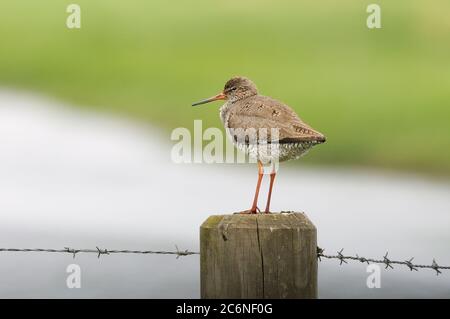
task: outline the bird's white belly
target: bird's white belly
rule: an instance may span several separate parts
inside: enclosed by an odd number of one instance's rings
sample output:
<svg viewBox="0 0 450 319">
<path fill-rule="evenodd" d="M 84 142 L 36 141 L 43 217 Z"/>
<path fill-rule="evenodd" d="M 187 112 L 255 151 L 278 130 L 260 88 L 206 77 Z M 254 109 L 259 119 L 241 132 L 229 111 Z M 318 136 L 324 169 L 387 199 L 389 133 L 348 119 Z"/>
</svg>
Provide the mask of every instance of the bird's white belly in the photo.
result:
<svg viewBox="0 0 450 319">
<path fill-rule="evenodd" d="M 235 146 L 240 150 L 244 152 L 249 155 L 249 156 L 258 160 L 265 164 L 271 163 L 276 161 L 281 162 L 294 159 L 297 159 L 308 152 L 313 145 L 314 144 L 308 143 L 289 143 L 285 144 L 271 143 L 247 144 L 241 143 L 237 143 L 233 141 Z"/>
</svg>

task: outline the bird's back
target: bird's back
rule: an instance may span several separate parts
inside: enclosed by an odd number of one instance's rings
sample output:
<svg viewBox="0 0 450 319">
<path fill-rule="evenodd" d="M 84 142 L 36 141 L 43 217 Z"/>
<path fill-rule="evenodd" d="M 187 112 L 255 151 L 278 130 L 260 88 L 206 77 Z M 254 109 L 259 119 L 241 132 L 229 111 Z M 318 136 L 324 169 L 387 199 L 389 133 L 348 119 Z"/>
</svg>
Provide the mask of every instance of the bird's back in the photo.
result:
<svg viewBox="0 0 450 319">
<path fill-rule="evenodd" d="M 230 104 L 227 108 L 224 121 L 227 128 L 248 130 L 246 129 L 266 129 L 269 141 L 282 143 L 301 143 L 305 142 L 322 143 L 325 141 L 325 136 L 302 121 L 294 111 L 288 105 L 269 97 L 260 95 L 256 95 L 235 102 Z M 276 129 L 278 136 L 272 134 L 272 129 Z"/>
</svg>

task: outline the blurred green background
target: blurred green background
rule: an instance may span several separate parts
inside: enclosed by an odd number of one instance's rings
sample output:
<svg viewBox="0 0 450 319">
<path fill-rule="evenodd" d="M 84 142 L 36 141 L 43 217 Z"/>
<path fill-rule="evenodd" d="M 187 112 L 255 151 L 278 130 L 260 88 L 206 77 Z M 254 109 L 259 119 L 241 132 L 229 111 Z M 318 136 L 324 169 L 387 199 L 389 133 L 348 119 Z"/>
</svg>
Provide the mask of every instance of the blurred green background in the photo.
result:
<svg viewBox="0 0 450 319">
<path fill-rule="evenodd" d="M 291 1 L 231 0 L 226 1 L 96 0 L 63 1 L 59 0 L 1 0 L 0 5 L 0 87 L 22 88 L 45 93 L 81 106 L 114 112 L 149 122 L 169 132 L 177 126 L 192 127 L 193 119 L 204 119 L 204 126 L 221 126 L 218 114 L 219 103 L 197 108 L 190 107 L 191 102 L 219 93 L 227 79 L 234 75 L 245 75 L 254 80 L 262 93 L 280 99 L 295 109 L 305 121 L 328 136 L 328 142 L 297 163 L 372 166 L 421 172 L 430 175 L 450 176 L 450 0 L 433 0 L 362 1 L 356 0 Z M 366 26 L 366 6 L 371 3 L 380 3 L 382 11 L 382 29 L 369 30 Z M 66 29 L 66 6 L 74 2 L 81 6 L 81 30 Z"/>
</svg>

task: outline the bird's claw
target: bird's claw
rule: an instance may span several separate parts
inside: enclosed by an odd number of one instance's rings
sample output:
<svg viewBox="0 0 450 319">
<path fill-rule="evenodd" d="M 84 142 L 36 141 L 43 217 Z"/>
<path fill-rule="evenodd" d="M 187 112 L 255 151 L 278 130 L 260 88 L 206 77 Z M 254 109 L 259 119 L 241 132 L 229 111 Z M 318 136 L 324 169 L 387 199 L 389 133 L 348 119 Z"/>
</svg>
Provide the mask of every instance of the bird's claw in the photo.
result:
<svg viewBox="0 0 450 319">
<path fill-rule="evenodd" d="M 254 208 L 252 208 L 248 210 L 237 213 L 238 214 L 256 214 L 261 213 L 261 210 L 257 207 L 253 209 Z"/>
</svg>

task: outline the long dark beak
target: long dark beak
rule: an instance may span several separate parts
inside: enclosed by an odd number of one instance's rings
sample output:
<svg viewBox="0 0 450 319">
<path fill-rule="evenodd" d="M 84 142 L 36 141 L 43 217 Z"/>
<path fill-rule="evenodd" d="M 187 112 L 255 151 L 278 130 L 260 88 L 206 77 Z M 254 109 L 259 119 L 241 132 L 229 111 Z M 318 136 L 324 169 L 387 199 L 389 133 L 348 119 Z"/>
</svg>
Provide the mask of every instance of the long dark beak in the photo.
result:
<svg viewBox="0 0 450 319">
<path fill-rule="evenodd" d="M 195 106 L 208 103 L 213 101 L 220 100 L 224 100 L 226 99 L 226 95 L 222 92 L 214 96 L 207 99 L 206 99 L 193 103 L 192 106 Z"/>
</svg>

